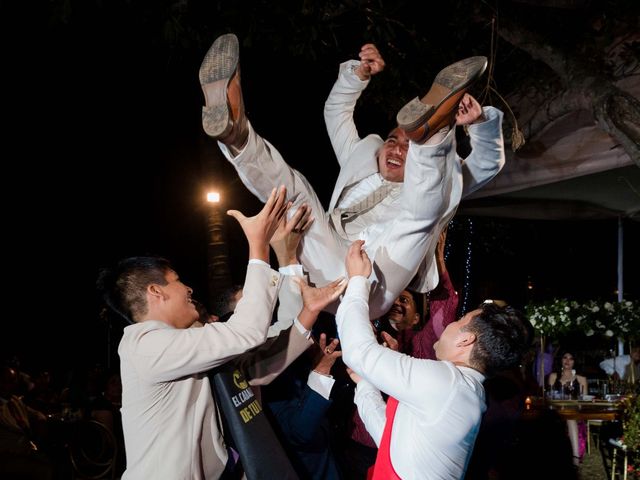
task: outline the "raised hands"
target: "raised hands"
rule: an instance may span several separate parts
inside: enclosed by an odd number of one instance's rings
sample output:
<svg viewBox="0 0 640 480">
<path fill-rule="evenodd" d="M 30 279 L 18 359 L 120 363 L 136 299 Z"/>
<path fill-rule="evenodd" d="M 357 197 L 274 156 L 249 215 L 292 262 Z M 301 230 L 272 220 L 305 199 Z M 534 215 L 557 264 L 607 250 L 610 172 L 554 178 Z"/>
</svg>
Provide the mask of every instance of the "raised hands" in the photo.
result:
<svg viewBox="0 0 640 480">
<path fill-rule="evenodd" d="M 445 255 L 446 239 L 447 235 L 448 225 L 443 228 L 440 234 L 438 242 L 436 246 L 435 257 L 439 274 L 442 275 L 446 270 Z"/>
<path fill-rule="evenodd" d="M 235 218 L 239 223 L 249 243 L 249 258 L 262 260 L 269 263 L 269 243 L 284 215 L 289 205 L 286 201 L 286 188 L 282 186 L 278 189 L 273 189 L 267 201 L 261 211 L 256 215 L 252 217 L 247 217 L 239 211 L 235 210 L 230 210 L 226 213 Z"/>
<path fill-rule="evenodd" d="M 366 44 L 360 48 L 359 56 L 361 63 L 353 72 L 363 81 L 380 72 L 384 69 L 385 63 L 375 44 Z"/>
<path fill-rule="evenodd" d="M 298 263 L 297 254 L 297 250 L 303 234 L 309 229 L 314 220 L 311 216 L 311 208 L 306 204 L 302 204 L 289 220 L 286 214 L 283 217 L 271 239 L 270 244 L 274 251 L 277 257 L 280 268 L 281 267 Z"/>
<path fill-rule="evenodd" d="M 363 240 L 356 240 L 351 245 L 347 253 L 346 260 L 346 268 L 349 278 L 360 275 L 368 278 L 372 271 L 372 267 L 371 262 L 366 252 L 363 248 L 364 242 Z"/>
<path fill-rule="evenodd" d="M 455 116 L 456 121 L 456 125 L 467 125 L 482 122 L 486 120 L 482 108 L 475 98 L 467 93 L 465 93 L 458 106 L 458 110 Z"/>
<path fill-rule="evenodd" d="M 327 338 L 325 333 L 321 333 L 318 343 L 318 353 L 314 361 L 314 366 L 313 370 L 322 375 L 330 375 L 331 369 L 337 359 L 342 356 L 342 352 L 337 349 L 339 342 L 337 338 L 327 343 Z"/>
<path fill-rule="evenodd" d="M 305 280 L 299 277 L 295 277 L 294 280 L 299 285 L 303 301 L 303 308 L 298 316 L 298 320 L 307 330 L 311 330 L 320 312 L 328 305 L 337 299 L 346 287 L 347 283 L 344 278 L 340 278 L 323 287 L 313 287 L 308 285 Z"/>
<path fill-rule="evenodd" d="M 397 339 L 396 339 L 388 333 L 383 331 L 382 333 L 381 331 L 381 336 L 383 341 L 382 345 L 394 351 L 398 352 L 399 350 L 399 343 Z"/>
</svg>

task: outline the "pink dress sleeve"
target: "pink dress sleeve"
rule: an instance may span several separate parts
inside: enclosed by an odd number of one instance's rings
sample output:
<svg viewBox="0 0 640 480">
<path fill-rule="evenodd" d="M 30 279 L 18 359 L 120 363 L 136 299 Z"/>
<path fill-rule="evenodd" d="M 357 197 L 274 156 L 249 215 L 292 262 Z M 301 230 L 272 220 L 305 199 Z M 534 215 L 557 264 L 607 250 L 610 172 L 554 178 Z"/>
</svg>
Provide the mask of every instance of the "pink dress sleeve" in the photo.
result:
<svg viewBox="0 0 640 480">
<path fill-rule="evenodd" d="M 454 288 L 447 271 L 440 274 L 440 281 L 437 288 L 432 291 L 429 300 L 429 319 L 425 326 L 420 331 L 406 330 L 399 333 L 398 338 L 400 346 L 400 351 L 416 358 L 429 359 L 436 359 L 433 345 L 437 341 L 447 325 L 456 320 L 458 304 L 458 294 Z"/>
</svg>

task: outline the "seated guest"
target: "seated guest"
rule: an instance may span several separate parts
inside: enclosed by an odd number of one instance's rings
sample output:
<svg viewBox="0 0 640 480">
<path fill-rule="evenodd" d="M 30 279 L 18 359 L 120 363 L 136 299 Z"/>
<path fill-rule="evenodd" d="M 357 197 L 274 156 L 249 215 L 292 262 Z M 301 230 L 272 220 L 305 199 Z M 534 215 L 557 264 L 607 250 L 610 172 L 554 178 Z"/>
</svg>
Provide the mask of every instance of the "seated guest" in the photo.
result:
<svg viewBox="0 0 640 480">
<path fill-rule="evenodd" d="M 559 371 L 550 373 L 548 379 L 549 387 L 552 392 L 560 392 L 563 398 L 578 399 L 580 395 L 588 393 L 588 386 L 586 377 L 577 374 L 575 368 L 575 360 L 573 354 L 567 352 L 562 355 Z M 586 424 L 582 421 L 578 422 L 569 418 L 567 421 L 567 428 L 572 447 L 574 464 L 579 465 L 586 449 Z"/>
<path fill-rule="evenodd" d="M 29 391 L 25 393 L 24 402 L 31 407 L 45 414 L 45 415 L 59 413 L 61 409 L 60 396 L 55 387 L 51 373 L 48 369 L 40 369 L 32 376 L 33 388 Z"/>
<path fill-rule="evenodd" d="M 124 439 L 120 409 L 122 404 L 122 385 L 119 371 L 107 371 L 102 375 L 101 384 L 101 393 L 89 404 L 90 418 L 104 425 L 113 435 L 116 440 L 118 448 L 117 463 L 115 470 L 116 475 L 121 475 L 125 468 Z"/>
<path fill-rule="evenodd" d="M 41 452 L 37 444 L 38 436 L 36 432 L 39 426 L 43 426 L 47 418 L 44 414 L 26 405 L 19 394 L 19 375 L 16 369 L 5 365 L 0 368 L 0 478 L 7 479 L 19 479 L 26 478 L 49 479 L 53 478 L 53 465 L 49 457 Z"/>
</svg>

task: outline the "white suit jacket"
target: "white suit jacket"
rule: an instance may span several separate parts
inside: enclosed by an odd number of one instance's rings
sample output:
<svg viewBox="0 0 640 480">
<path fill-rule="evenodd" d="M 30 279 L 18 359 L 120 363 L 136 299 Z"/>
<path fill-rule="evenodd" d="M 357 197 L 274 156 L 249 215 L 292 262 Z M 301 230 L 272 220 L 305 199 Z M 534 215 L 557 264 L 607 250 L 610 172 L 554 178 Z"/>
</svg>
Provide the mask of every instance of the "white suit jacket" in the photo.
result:
<svg viewBox="0 0 640 480">
<path fill-rule="evenodd" d="M 353 70 L 359 65 L 359 61 L 351 60 L 341 64 L 338 78 L 325 104 L 324 115 L 328 133 L 340 167 L 340 172 L 333 191 L 328 212 L 333 211 L 344 190 L 348 187 L 379 171 L 377 161 L 377 152 L 384 142 L 380 136 L 373 134 L 360 139 L 353 118 L 356 103 L 368 83 L 359 79 Z M 472 151 L 462 164 L 462 199 L 487 183 L 500 171 L 505 161 L 501 127 L 502 121 L 502 112 L 492 107 L 485 107 L 486 122 L 469 126 L 468 130 L 471 137 Z M 438 282 L 437 267 L 432 255 L 424 259 L 412 287 L 420 291 L 425 292 L 435 287 Z M 455 204 L 454 213 L 460 199 L 451 199 Z M 453 148 L 451 154 L 457 156 Z"/>
</svg>

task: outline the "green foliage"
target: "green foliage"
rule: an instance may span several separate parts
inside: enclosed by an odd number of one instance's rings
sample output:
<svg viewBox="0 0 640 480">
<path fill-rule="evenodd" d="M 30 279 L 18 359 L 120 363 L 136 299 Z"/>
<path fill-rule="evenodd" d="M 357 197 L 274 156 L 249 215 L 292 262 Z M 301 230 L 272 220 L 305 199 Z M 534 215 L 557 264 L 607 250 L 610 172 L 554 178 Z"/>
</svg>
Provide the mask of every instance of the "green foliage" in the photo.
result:
<svg viewBox="0 0 640 480">
<path fill-rule="evenodd" d="M 629 478 L 640 479 L 640 396 L 636 395 L 626 399 L 623 427 L 623 443 L 627 446 L 629 466 Z"/>
</svg>

